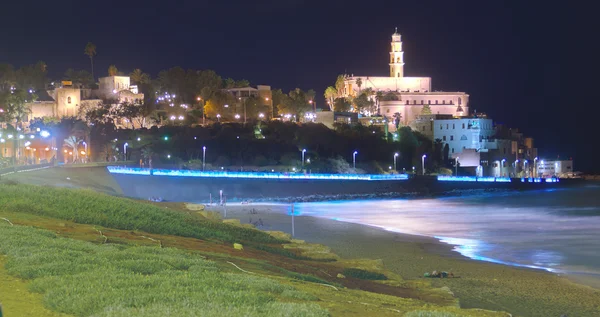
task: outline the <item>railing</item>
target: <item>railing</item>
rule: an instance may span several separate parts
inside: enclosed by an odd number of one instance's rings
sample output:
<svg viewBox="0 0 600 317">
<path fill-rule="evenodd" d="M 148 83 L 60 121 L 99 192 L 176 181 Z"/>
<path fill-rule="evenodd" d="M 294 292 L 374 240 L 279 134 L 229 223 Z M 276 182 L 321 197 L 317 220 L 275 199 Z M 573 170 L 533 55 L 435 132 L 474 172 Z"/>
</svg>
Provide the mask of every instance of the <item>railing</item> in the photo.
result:
<svg viewBox="0 0 600 317">
<path fill-rule="evenodd" d="M 0 176 L 1 176 L 18 172 L 21 172 L 46 168 L 53 166 L 53 164 L 51 163 L 46 163 L 42 164 L 22 165 L 16 165 L 8 167 L 2 168 L 0 170 Z"/>
<path fill-rule="evenodd" d="M 107 167 L 110 173 L 115 174 L 147 175 L 162 176 L 189 177 L 212 178 L 236 178 L 259 179 L 299 179 L 322 180 L 355 180 L 370 181 L 393 180 L 407 180 L 409 175 L 403 174 L 384 175 L 372 174 L 315 174 L 287 173 L 250 172 L 207 171 L 181 170 L 156 169 L 140 168 L 131 168 L 112 166 Z"/>
</svg>

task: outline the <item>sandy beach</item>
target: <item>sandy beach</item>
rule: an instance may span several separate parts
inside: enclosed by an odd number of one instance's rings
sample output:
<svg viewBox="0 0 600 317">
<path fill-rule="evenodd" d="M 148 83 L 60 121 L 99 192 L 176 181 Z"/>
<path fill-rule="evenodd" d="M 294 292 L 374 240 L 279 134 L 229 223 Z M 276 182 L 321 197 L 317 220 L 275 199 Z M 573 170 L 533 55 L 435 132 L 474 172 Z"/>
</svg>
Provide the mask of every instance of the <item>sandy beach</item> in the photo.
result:
<svg viewBox="0 0 600 317">
<path fill-rule="evenodd" d="M 469 259 L 454 251 L 452 246 L 440 242 L 434 238 L 396 233 L 375 227 L 307 216 L 294 216 L 295 238 L 326 245 L 343 258 L 358 258 L 381 259 L 387 269 L 399 274 L 406 279 L 422 279 L 424 273 L 435 270 L 452 272 L 461 278 L 449 279 L 430 279 L 433 284 L 440 287 L 448 286 L 460 300 L 462 308 L 480 308 L 506 311 L 518 316 L 558 316 L 565 314 L 572 316 L 600 316 L 600 291 L 589 286 L 599 286 L 598 280 L 585 276 L 577 276 L 570 280 L 563 276 L 540 270 L 521 268 Z M 290 209 L 289 205 L 277 204 L 227 204 L 227 218 L 239 219 L 241 223 L 254 223 L 259 229 L 292 232 L 292 217 L 288 215 Z M 208 209 L 224 214 L 224 208 L 213 206 Z M 588 285 L 576 284 L 573 280 L 580 282 L 586 281 Z"/>
</svg>

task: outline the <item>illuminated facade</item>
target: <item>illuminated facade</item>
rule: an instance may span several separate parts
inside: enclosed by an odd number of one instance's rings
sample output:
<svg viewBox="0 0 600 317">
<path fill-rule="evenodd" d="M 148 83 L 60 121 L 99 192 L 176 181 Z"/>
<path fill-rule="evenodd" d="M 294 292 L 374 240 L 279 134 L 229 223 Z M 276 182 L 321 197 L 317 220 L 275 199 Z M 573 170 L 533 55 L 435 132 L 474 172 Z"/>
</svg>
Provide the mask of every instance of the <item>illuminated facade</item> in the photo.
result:
<svg viewBox="0 0 600 317">
<path fill-rule="evenodd" d="M 363 76 L 346 76 L 343 90 L 340 94 L 344 97 L 357 96 L 364 89 L 371 89 L 374 93 L 381 92 L 385 95 L 379 103 L 379 113 L 387 117 L 392 117 L 397 113 L 401 115 L 401 124 L 407 125 L 414 121 L 422 112 L 424 106 L 429 105 L 432 114 L 447 114 L 455 116 L 465 116 L 469 114 L 469 95 L 463 92 L 444 92 L 432 91 L 431 77 L 404 77 L 404 54 L 401 36 L 397 31 L 392 35 L 389 64 L 389 77 Z"/>
</svg>

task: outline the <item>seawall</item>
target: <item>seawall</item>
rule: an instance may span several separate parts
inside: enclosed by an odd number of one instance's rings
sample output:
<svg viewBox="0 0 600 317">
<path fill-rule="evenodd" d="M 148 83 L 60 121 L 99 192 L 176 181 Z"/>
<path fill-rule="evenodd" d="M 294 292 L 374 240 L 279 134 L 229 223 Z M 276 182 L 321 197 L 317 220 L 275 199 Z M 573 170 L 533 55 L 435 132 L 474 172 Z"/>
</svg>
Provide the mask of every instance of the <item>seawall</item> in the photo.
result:
<svg viewBox="0 0 600 317">
<path fill-rule="evenodd" d="M 218 176 L 180 176 L 174 176 L 178 171 L 164 172 L 160 175 L 150 175 L 143 170 L 137 169 L 137 173 L 128 173 L 109 167 L 112 176 L 117 182 L 126 196 L 144 199 L 159 197 L 167 201 L 208 202 L 212 198 L 212 202 L 219 202 L 220 190 L 226 197 L 227 201 L 256 200 L 285 200 L 296 199 L 311 200 L 386 196 L 391 197 L 409 194 L 436 195 L 455 191 L 476 190 L 518 190 L 554 188 L 580 183 L 573 180 L 561 180 L 557 182 L 536 181 L 524 179 L 480 180 L 461 181 L 457 179 L 438 180 L 436 176 L 426 176 L 407 178 L 400 177 L 385 179 L 353 179 L 349 175 L 347 179 L 309 178 L 277 178 L 271 173 L 272 178 L 264 177 L 251 178 L 230 173 Z M 184 174 L 195 173 L 186 171 L 180 171 Z"/>
</svg>

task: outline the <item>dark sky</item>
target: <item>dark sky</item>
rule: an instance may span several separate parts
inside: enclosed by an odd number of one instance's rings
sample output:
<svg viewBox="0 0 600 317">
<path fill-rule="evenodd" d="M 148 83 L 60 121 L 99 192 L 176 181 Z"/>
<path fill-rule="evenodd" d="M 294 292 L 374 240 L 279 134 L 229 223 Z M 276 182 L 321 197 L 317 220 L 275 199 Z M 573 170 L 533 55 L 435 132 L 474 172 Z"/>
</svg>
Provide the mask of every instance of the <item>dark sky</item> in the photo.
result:
<svg viewBox="0 0 600 317">
<path fill-rule="evenodd" d="M 58 77 L 69 67 L 89 69 L 89 60 L 82 52 L 88 40 L 97 44 L 96 74 L 104 75 L 108 66 L 114 64 L 125 73 L 137 67 L 155 76 L 160 70 L 174 66 L 199 69 L 211 68 L 224 77 L 249 80 L 254 84 L 266 84 L 286 91 L 296 87 L 315 90 L 320 94 L 341 73 L 387 76 L 390 37 L 396 26 L 403 37 L 407 76 L 432 76 L 433 90 L 462 91 L 470 93 L 471 109 L 487 113 L 497 122 L 516 127 L 534 138 L 546 158 L 574 157 L 576 169 L 599 172 L 600 161 L 593 158 L 600 144 L 598 136 L 599 106 L 591 92 L 596 90 L 597 71 L 592 69 L 600 56 L 590 51 L 597 43 L 594 9 L 586 5 L 561 3 L 557 7 L 546 1 L 350 1 L 271 0 L 251 1 L 64 1 L 5 1 L 0 8 L 0 63 L 7 62 L 19 66 L 42 60 L 48 64 L 51 75 Z"/>
</svg>

